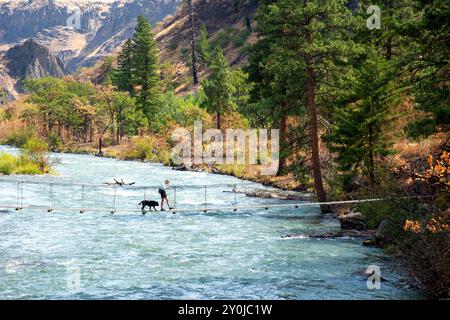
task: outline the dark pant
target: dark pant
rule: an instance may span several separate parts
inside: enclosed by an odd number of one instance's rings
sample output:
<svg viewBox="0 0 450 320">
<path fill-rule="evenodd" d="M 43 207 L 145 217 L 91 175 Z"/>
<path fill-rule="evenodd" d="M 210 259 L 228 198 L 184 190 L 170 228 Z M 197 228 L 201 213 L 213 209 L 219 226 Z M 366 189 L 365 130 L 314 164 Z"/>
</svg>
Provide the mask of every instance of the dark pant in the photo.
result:
<svg viewBox="0 0 450 320">
<path fill-rule="evenodd" d="M 161 196 L 161 199 L 163 199 L 167 198 L 167 194 L 165 190 L 161 188 L 158 190 L 158 191 Z"/>
</svg>

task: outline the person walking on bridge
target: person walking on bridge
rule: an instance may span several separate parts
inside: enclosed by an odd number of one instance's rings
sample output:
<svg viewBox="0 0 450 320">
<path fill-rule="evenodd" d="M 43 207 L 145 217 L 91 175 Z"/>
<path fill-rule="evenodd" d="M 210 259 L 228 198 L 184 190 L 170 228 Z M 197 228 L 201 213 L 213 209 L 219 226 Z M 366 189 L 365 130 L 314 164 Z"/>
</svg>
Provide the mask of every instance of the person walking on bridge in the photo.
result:
<svg viewBox="0 0 450 320">
<path fill-rule="evenodd" d="M 165 211 L 166 210 L 162 207 L 164 206 L 164 202 L 165 200 L 169 209 L 169 210 L 173 209 L 170 205 L 167 194 L 167 192 L 166 190 L 170 188 L 170 181 L 168 180 L 164 180 L 162 186 L 158 191 L 161 197 L 161 211 Z"/>
</svg>

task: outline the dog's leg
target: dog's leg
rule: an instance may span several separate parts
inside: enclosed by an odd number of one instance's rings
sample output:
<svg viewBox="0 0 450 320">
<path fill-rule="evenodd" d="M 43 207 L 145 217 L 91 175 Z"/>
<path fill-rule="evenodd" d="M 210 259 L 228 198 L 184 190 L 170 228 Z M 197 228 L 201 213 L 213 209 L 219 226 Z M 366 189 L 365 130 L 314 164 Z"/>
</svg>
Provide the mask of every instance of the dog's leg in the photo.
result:
<svg viewBox="0 0 450 320">
<path fill-rule="evenodd" d="M 141 210 L 143 215 L 145 215 L 146 214 L 145 209 L 145 205 L 142 205 L 142 209 Z"/>
</svg>

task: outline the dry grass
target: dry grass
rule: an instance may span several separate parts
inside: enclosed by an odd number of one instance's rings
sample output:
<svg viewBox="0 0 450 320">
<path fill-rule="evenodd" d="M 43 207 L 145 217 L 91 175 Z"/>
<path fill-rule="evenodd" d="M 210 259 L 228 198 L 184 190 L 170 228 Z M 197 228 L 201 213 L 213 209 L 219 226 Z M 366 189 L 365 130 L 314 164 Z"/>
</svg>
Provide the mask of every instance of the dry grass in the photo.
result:
<svg viewBox="0 0 450 320">
<path fill-rule="evenodd" d="M 396 154 L 392 156 L 390 160 L 395 167 L 400 167 L 412 161 L 419 160 L 426 160 L 429 155 L 433 153 L 433 151 L 437 146 L 441 144 L 450 137 L 450 133 L 437 133 L 426 138 L 418 142 L 403 138 L 394 145 L 394 149 L 396 152 Z"/>
</svg>

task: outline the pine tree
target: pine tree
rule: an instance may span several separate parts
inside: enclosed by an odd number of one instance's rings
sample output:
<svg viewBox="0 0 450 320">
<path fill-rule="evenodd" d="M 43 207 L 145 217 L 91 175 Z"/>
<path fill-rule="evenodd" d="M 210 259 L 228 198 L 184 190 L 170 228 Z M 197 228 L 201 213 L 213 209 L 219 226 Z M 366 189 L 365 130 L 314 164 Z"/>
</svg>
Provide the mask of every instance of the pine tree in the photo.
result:
<svg viewBox="0 0 450 320">
<path fill-rule="evenodd" d="M 208 33 L 207 29 L 205 25 L 202 25 L 201 29 L 200 30 L 200 34 L 198 40 L 197 50 L 199 63 L 200 63 L 203 69 L 207 69 L 207 68 L 210 63 L 211 55 L 211 51 L 212 51 Z"/>
<path fill-rule="evenodd" d="M 280 132 L 280 155 L 277 175 L 283 175 L 287 168 L 287 164 L 286 160 L 292 151 L 290 137 L 292 135 L 287 123 L 289 116 L 299 114 L 300 105 L 302 96 L 301 88 L 304 81 L 301 70 L 298 65 L 294 57 L 290 55 L 291 51 L 271 51 L 271 44 L 278 40 L 272 38 L 272 35 L 266 34 L 264 38 L 251 48 L 247 70 L 250 76 L 250 81 L 254 82 L 254 86 L 251 92 L 251 103 L 245 112 L 252 115 L 253 120 L 255 126 L 266 126 L 279 128 Z"/>
<path fill-rule="evenodd" d="M 350 79 L 347 84 L 348 95 L 342 100 L 348 102 L 335 113 L 332 131 L 326 138 L 331 151 L 337 152 L 337 160 L 343 172 L 350 175 L 362 173 L 367 177 L 372 185 L 376 182 L 376 169 L 377 161 L 390 153 L 395 137 L 392 133 L 393 122 L 396 117 L 395 107 L 400 101 L 399 90 L 395 88 L 395 84 L 393 80 L 394 69 L 391 63 L 374 50 L 358 69 L 355 78 Z"/>
<path fill-rule="evenodd" d="M 286 78 L 289 84 L 293 81 L 301 87 L 302 95 L 297 96 L 299 100 L 305 95 L 305 101 L 304 105 L 309 115 L 309 130 L 311 154 L 312 172 L 316 194 L 320 202 L 326 202 L 327 198 L 323 184 L 319 146 L 318 104 L 321 102 L 320 97 L 330 85 L 328 81 L 334 73 L 341 72 L 340 67 L 355 50 L 354 42 L 350 40 L 351 30 L 356 30 L 355 18 L 347 6 L 346 1 L 340 0 L 321 1 L 317 0 L 281 0 L 277 1 L 268 0 L 262 1 L 257 16 L 259 37 L 271 39 L 268 45 L 271 54 L 277 57 L 279 62 L 284 61 L 291 64 L 296 63 L 296 70 L 302 69 L 302 72 L 297 74 L 297 79 L 288 73 L 290 68 L 286 69 Z M 329 210 L 324 205 L 322 210 Z M 280 74 L 272 74 L 279 78 Z"/>
<path fill-rule="evenodd" d="M 128 39 L 123 45 L 117 59 L 117 63 L 118 67 L 113 73 L 113 83 L 119 90 L 127 92 L 131 95 L 135 94 L 134 93 L 133 71 L 133 47 L 131 39 Z"/>
<path fill-rule="evenodd" d="M 221 115 L 231 110 L 236 108 L 236 102 L 234 96 L 236 92 L 236 88 L 233 82 L 233 74 L 229 67 L 229 63 L 223 53 L 221 48 L 217 46 L 214 51 L 211 58 L 210 75 L 204 82 L 203 87 L 206 98 L 205 106 L 208 111 L 216 114 L 217 128 L 221 130 Z"/>
<path fill-rule="evenodd" d="M 408 35 L 408 53 L 410 57 L 408 65 L 408 70 L 410 71 L 414 94 L 419 109 L 427 112 L 431 112 L 433 116 L 431 120 L 434 130 L 448 131 L 450 127 L 450 93 L 449 86 L 450 70 L 449 66 L 450 30 L 449 18 L 450 8 L 450 2 L 444 0 L 432 1 L 420 0 L 419 6 L 422 19 L 417 23 L 413 24 L 414 28 L 409 28 L 410 32 Z"/>
<path fill-rule="evenodd" d="M 160 77 L 158 71 L 159 65 L 157 48 L 153 33 L 150 24 L 144 16 L 139 16 L 137 26 L 132 40 L 133 44 L 132 49 L 133 50 L 132 69 L 134 74 L 133 79 L 136 86 L 137 94 L 137 104 L 148 119 L 152 117 L 156 113 L 160 96 Z"/>
<path fill-rule="evenodd" d="M 198 85 L 199 81 L 198 77 L 197 60 L 197 48 L 196 50 L 197 42 L 196 38 L 195 15 L 195 10 L 193 0 L 183 0 L 182 4 L 183 3 L 188 13 L 189 20 L 190 26 L 191 48 L 191 52 L 190 53 L 192 73 L 193 81 L 194 86 Z"/>
</svg>

